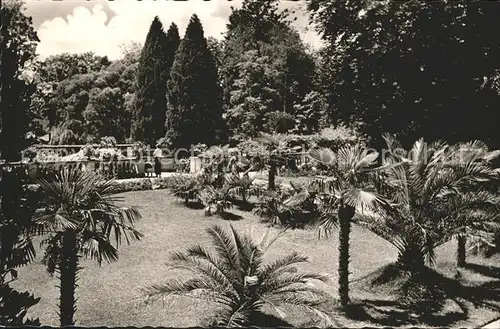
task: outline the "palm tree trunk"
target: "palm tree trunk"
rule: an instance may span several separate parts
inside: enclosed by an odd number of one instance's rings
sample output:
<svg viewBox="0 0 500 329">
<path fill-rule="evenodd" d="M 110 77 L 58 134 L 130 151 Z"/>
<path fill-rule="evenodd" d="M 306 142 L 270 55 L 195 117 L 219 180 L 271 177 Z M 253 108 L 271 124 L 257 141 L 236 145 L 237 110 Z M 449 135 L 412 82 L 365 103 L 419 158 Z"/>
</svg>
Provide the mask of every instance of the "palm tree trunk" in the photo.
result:
<svg viewBox="0 0 500 329">
<path fill-rule="evenodd" d="M 458 238 L 457 251 L 457 260 L 456 258 L 457 263 L 457 267 L 465 267 L 466 263 L 466 237 L 464 236 L 459 236 Z"/>
<path fill-rule="evenodd" d="M 75 295 L 78 267 L 78 257 L 76 244 L 77 240 L 75 232 L 65 232 L 63 236 L 62 247 L 62 252 L 60 258 L 60 302 L 59 306 L 60 326 L 67 326 L 74 325 L 74 315 L 76 311 L 76 302 Z"/>
<path fill-rule="evenodd" d="M 275 182 L 276 170 L 277 170 L 275 161 L 271 160 L 269 164 L 268 181 L 268 190 L 270 191 L 274 191 L 275 189 Z"/>
<path fill-rule="evenodd" d="M 353 207 L 346 205 L 341 205 L 339 212 L 340 231 L 339 232 L 339 253 L 338 276 L 338 291 L 342 308 L 346 308 L 349 303 L 349 240 L 351 225 L 351 220 L 355 212 Z"/>
</svg>

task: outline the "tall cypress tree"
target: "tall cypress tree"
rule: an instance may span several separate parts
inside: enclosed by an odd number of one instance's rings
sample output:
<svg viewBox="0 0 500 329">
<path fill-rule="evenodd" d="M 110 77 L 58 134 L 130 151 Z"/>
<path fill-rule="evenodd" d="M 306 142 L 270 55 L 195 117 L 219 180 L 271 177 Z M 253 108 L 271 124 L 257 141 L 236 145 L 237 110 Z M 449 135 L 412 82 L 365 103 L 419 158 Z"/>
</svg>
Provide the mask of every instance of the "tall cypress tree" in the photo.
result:
<svg viewBox="0 0 500 329">
<path fill-rule="evenodd" d="M 218 75 L 214 59 L 207 45 L 202 25 L 198 17 L 193 14 L 187 27 L 186 32 L 177 52 L 173 66 L 170 73 L 170 80 L 168 84 L 169 110 L 169 125 L 167 135 L 174 147 L 187 147 L 199 143 L 210 145 L 221 142 L 224 138 L 225 126 L 222 116 L 223 114 L 221 97 L 222 93 L 218 81 Z"/>
<path fill-rule="evenodd" d="M 138 69 L 137 90 L 137 94 L 135 106 L 135 121 L 132 128 L 132 137 L 137 140 L 143 141 L 150 145 L 154 145 L 158 139 L 164 136 L 165 132 L 165 123 L 167 102 L 166 95 L 166 85 L 168 78 L 168 52 L 167 36 L 163 30 L 163 26 L 158 17 L 156 16 L 152 23 L 143 48 Z"/>
<path fill-rule="evenodd" d="M 166 35 L 166 58 L 165 56 L 167 71 L 167 81 L 170 76 L 170 71 L 173 65 L 175 58 L 175 56 L 181 42 L 177 25 L 174 23 L 172 23 L 169 28 Z M 169 125 L 164 119 L 163 127 L 161 127 L 164 131 L 163 135 L 160 137 L 164 137 L 166 128 L 167 130 Z M 166 113 L 166 120 L 170 115 Z M 168 102 L 168 91 L 167 93 L 167 104 Z M 169 111 L 169 107 L 167 105 L 167 111 Z M 158 126 L 158 130 L 161 129 Z"/>
</svg>

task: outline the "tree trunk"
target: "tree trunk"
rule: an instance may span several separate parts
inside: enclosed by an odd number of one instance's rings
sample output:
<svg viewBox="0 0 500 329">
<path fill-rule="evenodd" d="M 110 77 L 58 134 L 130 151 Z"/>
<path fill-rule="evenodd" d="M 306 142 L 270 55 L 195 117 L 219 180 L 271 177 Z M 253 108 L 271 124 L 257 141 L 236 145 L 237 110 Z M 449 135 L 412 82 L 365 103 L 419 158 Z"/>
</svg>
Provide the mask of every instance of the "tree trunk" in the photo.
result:
<svg viewBox="0 0 500 329">
<path fill-rule="evenodd" d="M 74 315 L 76 311 L 76 302 L 75 295 L 78 267 L 78 259 L 76 241 L 77 243 L 76 232 L 65 232 L 63 238 L 62 247 L 62 251 L 60 259 L 60 303 L 59 307 L 60 325 L 63 326 L 69 326 L 74 325 Z"/>
<path fill-rule="evenodd" d="M 275 161 L 270 161 L 269 167 L 268 178 L 268 190 L 270 191 L 274 191 L 275 189 L 275 182 L 276 170 L 277 170 Z"/>
<path fill-rule="evenodd" d="M 466 263 L 466 237 L 464 236 L 459 236 L 458 239 L 456 260 L 457 262 L 457 267 L 465 267 Z"/>
<path fill-rule="evenodd" d="M 338 291 L 342 308 L 346 308 L 349 303 L 349 240 L 351 225 L 351 221 L 356 210 L 352 207 L 347 205 L 341 205 L 339 211 L 340 230 L 339 233 L 339 253 L 338 276 Z"/>
</svg>

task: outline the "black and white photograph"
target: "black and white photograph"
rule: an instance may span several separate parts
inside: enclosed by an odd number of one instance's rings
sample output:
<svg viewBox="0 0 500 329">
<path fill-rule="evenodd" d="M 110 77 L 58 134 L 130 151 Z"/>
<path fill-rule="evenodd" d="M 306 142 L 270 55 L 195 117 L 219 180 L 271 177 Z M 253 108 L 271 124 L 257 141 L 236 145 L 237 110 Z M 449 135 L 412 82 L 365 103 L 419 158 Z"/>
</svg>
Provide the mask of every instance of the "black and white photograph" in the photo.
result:
<svg viewBox="0 0 500 329">
<path fill-rule="evenodd" d="M 0 0 L 0 327 L 104 327 L 405 328 L 500 329 L 500 1 L 475 0 Z"/>
</svg>

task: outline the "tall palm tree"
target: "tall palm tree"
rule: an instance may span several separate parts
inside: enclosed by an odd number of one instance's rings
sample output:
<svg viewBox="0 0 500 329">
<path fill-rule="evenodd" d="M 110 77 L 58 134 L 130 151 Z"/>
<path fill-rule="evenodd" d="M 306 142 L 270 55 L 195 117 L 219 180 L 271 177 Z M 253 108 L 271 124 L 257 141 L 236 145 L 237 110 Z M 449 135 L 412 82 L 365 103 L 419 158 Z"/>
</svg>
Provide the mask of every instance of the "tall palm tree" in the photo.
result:
<svg viewBox="0 0 500 329">
<path fill-rule="evenodd" d="M 327 277 L 323 275 L 310 273 L 300 273 L 294 265 L 306 262 L 307 258 L 294 252 L 269 263 L 265 264 L 263 260 L 266 251 L 275 239 L 266 245 L 264 238 L 260 245 L 247 235 L 239 234 L 232 226 L 229 232 L 216 225 L 206 230 L 212 241 L 213 251 L 199 245 L 190 246 L 185 252 L 176 252 L 172 254 L 173 267 L 187 270 L 196 275 L 191 278 L 173 279 L 161 284 L 152 285 L 142 290 L 148 300 L 176 295 L 194 298 L 217 304 L 222 307 L 215 317 L 215 325 L 232 327 L 251 325 L 259 317 L 261 308 L 265 305 L 269 306 L 281 316 L 285 316 L 279 306 L 288 304 L 302 306 L 328 319 L 326 315 L 317 308 L 328 296 L 324 291 L 313 286 L 311 280 L 327 281 Z"/>
<path fill-rule="evenodd" d="M 297 198 L 301 199 L 310 197 L 309 193 L 312 193 L 318 197 L 320 210 L 323 214 L 320 221 L 321 228 L 328 235 L 334 227 L 339 227 L 339 262 L 338 272 L 339 294 L 341 306 L 345 308 L 349 303 L 349 240 L 352 220 L 357 212 L 372 211 L 381 211 L 387 202 L 376 192 L 376 184 L 378 177 L 377 161 L 378 152 L 370 152 L 362 146 L 347 146 L 340 148 L 337 152 L 327 149 L 314 150 L 309 153 L 313 159 L 320 162 L 329 169 L 331 175 L 327 178 L 314 180 L 309 187 L 310 191 L 302 194 Z"/>
<path fill-rule="evenodd" d="M 422 270 L 426 262 L 433 264 L 435 259 L 434 252 L 435 247 L 447 241 L 454 235 L 474 226 L 480 220 L 484 225 L 485 213 L 480 211 L 478 204 L 483 208 L 489 203 L 484 199 L 490 196 L 486 194 L 479 194 L 480 186 L 498 177 L 498 172 L 482 160 L 492 157 L 494 153 L 473 152 L 457 154 L 457 149 L 439 141 L 428 144 L 421 139 L 416 141 L 409 152 L 405 151 L 393 136 L 384 136 L 389 152 L 383 160 L 385 177 L 384 194 L 391 197 L 391 207 L 387 207 L 383 213 L 384 225 L 372 224 L 378 222 L 365 222 L 374 231 L 396 246 L 399 252 L 398 261 L 402 268 L 414 274 Z M 471 148 L 476 149 L 480 142 L 473 142 Z M 476 194 L 469 193 L 473 187 Z M 460 242 L 461 248 L 464 242 Z"/>
<path fill-rule="evenodd" d="M 80 268 L 80 258 L 85 257 L 96 260 L 100 265 L 104 259 L 109 262 L 118 260 L 117 248 L 124 236 L 128 242 L 140 239 L 142 235 L 132 227 L 140 216 L 138 209 L 122 207 L 115 204 L 121 199 L 112 195 L 120 191 L 114 183 L 90 172 L 63 170 L 50 180 L 43 179 L 38 182 L 46 202 L 46 207 L 36 216 L 35 229 L 38 234 L 47 236 L 42 243 L 45 247 L 45 254 L 43 260 L 50 274 L 58 271 L 60 283 L 60 296 L 59 313 L 61 326 L 74 325 L 74 315 L 76 311 L 75 289 Z M 111 243 L 114 236 L 115 244 Z"/>
</svg>

